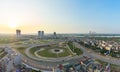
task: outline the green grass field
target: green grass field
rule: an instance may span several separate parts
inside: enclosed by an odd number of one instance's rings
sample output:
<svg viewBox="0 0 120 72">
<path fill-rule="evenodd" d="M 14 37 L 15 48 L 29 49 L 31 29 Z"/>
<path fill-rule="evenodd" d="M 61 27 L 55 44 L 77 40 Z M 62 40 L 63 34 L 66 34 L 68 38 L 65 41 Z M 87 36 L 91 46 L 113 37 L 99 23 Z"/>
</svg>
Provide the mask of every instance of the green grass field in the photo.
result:
<svg viewBox="0 0 120 72">
<path fill-rule="evenodd" d="M 65 57 L 70 55 L 70 54 L 69 50 L 68 50 L 64 48 L 60 48 L 64 50 L 64 52 L 58 54 L 50 52 L 49 50 L 52 49 L 56 49 L 54 48 L 48 48 L 42 51 L 38 52 L 38 55 L 45 57 L 51 57 L 55 58 L 60 57 Z"/>
<path fill-rule="evenodd" d="M 25 51 L 26 47 L 19 47 L 17 48 L 16 48 L 19 52 L 26 56 L 26 55 Z"/>
<path fill-rule="evenodd" d="M 34 56 L 36 55 L 34 53 L 38 50 L 40 50 L 36 47 L 30 49 L 30 53 Z"/>
<path fill-rule="evenodd" d="M 22 41 L 28 40 L 26 39 L 19 39 L 14 36 L 0 36 L 0 44 L 5 44 L 17 42 Z"/>
<path fill-rule="evenodd" d="M 61 57 L 65 57 L 73 54 L 66 48 L 58 47 L 53 47 L 55 46 L 51 47 L 45 47 L 45 50 L 38 52 L 38 55 L 45 57 L 50 57 L 54 58 Z M 64 50 L 63 52 L 58 54 L 54 53 L 53 53 L 49 50 L 54 49 L 56 48 L 60 48 Z M 30 49 L 30 53 L 35 56 L 35 54 L 34 53 L 38 50 L 40 49 L 37 47 L 35 47 Z"/>
<path fill-rule="evenodd" d="M 0 53 L 1 53 L 5 50 L 2 49 L 0 49 Z"/>
</svg>

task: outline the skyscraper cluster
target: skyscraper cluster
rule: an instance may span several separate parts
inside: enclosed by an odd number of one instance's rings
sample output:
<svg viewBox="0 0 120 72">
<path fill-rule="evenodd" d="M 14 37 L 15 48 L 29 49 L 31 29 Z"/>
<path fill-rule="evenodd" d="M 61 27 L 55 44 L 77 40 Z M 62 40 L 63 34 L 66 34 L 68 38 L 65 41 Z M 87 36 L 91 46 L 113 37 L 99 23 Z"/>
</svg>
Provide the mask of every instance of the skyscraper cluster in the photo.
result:
<svg viewBox="0 0 120 72">
<path fill-rule="evenodd" d="M 44 31 L 38 31 L 38 38 L 43 39 L 44 37 Z"/>
<path fill-rule="evenodd" d="M 39 29 L 37 38 L 42 39 L 44 39 L 45 38 L 44 33 L 44 31 L 40 30 Z M 16 36 L 19 37 L 21 36 L 21 31 L 22 30 L 18 29 L 16 31 Z M 50 37 L 56 39 L 57 37 L 57 36 L 56 32 L 53 32 L 53 35 Z"/>
</svg>

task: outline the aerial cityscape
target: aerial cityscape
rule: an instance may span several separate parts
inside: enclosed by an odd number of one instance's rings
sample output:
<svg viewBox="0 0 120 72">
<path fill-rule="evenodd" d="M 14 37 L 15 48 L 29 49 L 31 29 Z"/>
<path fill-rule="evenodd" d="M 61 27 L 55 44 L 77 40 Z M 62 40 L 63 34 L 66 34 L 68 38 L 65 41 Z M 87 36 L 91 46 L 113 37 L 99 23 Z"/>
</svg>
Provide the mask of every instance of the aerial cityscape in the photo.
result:
<svg viewBox="0 0 120 72">
<path fill-rule="evenodd" d="M 120 27 L 120 20 L 119 22 L 120 16 L 120 1 L 118 0 L 63 0 L 0 0 L 0 72 L 120 72 L 120 31 L 119 33 Z"/>
</svg>

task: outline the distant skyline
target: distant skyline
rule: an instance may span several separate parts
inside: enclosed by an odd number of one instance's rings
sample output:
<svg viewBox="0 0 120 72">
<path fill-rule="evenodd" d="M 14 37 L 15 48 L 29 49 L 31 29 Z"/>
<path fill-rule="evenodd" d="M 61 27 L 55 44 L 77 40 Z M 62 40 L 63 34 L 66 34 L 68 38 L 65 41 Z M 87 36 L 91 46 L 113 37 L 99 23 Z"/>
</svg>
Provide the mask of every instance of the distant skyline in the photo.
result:
<svg viewBox="0 0 120 72">
<path fill-rule="evenodd" d="M 21 29 L 22 33 L 37 33 L 38 30 L 44 30 L 46 34 L 47 33 L 53 33 L 54 31 L 58 33 L 88 33 L 89 31 L 93 31 L 97 33 L 110 33 L 114 34 L 119 33 L 120 35 L 120 0 L 0 0 L 0 33 L 15 33 L 16 29 Z"/>
</svg>

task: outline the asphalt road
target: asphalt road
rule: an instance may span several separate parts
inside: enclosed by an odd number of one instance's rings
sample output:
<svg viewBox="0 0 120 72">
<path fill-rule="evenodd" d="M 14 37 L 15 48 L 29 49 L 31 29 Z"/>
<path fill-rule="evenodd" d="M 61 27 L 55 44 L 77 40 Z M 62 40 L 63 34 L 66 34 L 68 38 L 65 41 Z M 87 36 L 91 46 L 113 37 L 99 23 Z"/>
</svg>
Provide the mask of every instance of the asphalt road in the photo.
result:
<svg viewBox="0 0 120 72">
<path fill-rule="evenodd" d="M 47 70 L 51 70 L 59 64 L 70 63 L 75 64 L 73 63 L 78 63 L 82 58 L 83 55 L 79 56 L 76 56 L 71 59 L 68 60 L 68 58 L 65 58 L 64 62 L 63 60 L 58 62 L 52 61 L 53 62 L 48 62 L 41 60 L 43 61 L 40 61 L 34 60 L 21 54 L 23 62 L 28 65 L 34 68 L 38 69 Z M 31 45 L 32 47 L 37 46 L 37 44 L 33 44 Z M 14 49 L 13 50 L 18 53 L 20 53 Z M 54 44 L 52 43 L 47 43 L 50 44 Z M 47 45 L 45 44 L 40 44 L 43 45 Z"/>
<path fill-rule="evenodd" d="M 59 64 L 70 63 L 74 63 L 72 64 L 77 63 L 82 59 L 82 56 L 87 56 L 97 59 L 107 62 L 112 64 L 119 65 L 120 65 L 120 59 L 111 57 L 109 56 L 103 56 L 98 53 L 95 52 L 90 49 L 88 49 L 81 45 L 75 42 L 74 41 L 75 46 L 79 48 L 83 51 L 83 55 L 77 56 L 71 59 L 66 61 L 67 60 L 58 62 L 52 62 L 40 61 L 36 61 L 23 55 L 22 54 L 22 59 L 25 64 L 30 65 L 30 66 L 38 69 L 50 70 L 54 69 L 52 68 L 55 67 Z M 18 51 L 15 52 L 20 53 Z M 35 45 L 30 45 L 33 46 Z"/>
<path fill-rule="evenodd" d="M 99 60 L 107 62 L 111 64 L 120 65 L 120 58 L 114 58 L 114 57 L 99 55 L 101 54 L 97 53 L 90 49 L 86 48 L 83 46 L 75 42 L 74 41 L 75 45 L 76 46 L 81 49 L 84 53 L 83 55 L 93 57 L 91 58 L 99 59 Z"/>
</svg>

